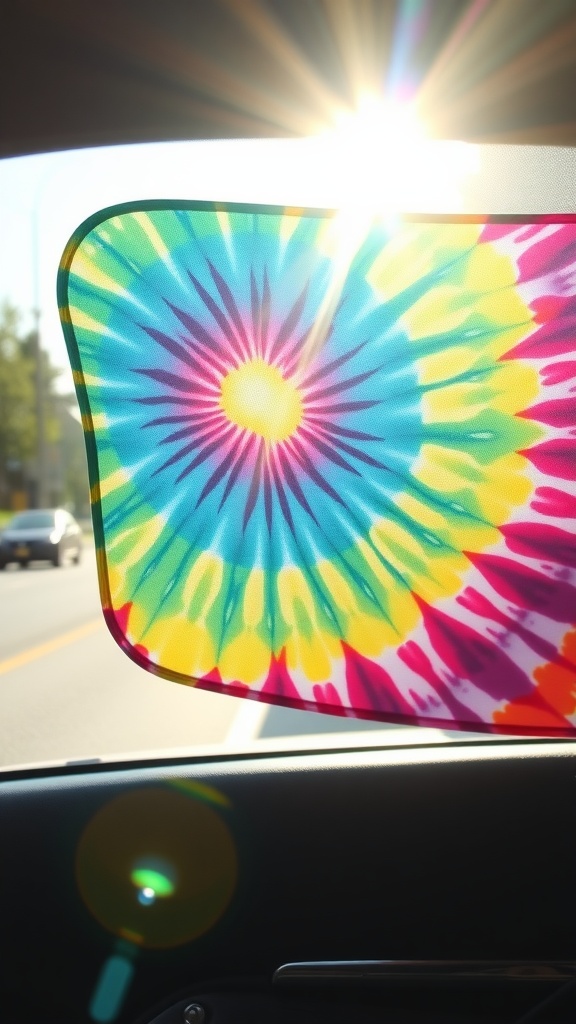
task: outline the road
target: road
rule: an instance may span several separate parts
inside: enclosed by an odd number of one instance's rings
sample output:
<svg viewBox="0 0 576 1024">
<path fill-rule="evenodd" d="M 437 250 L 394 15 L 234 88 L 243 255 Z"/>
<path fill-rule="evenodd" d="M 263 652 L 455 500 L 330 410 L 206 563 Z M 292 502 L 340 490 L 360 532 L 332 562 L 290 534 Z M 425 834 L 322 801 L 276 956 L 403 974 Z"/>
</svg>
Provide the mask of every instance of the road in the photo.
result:
<svg viewBox="0 0 576 1024">
<path fill-rule="evenodd" d="M 154 677 L 139 669 L 120 651 L 106 629 L 100 608 L 93 547 L 87 547 L 82 565 L 57 568 L 37 564 L 24 571 L 12 567 L 0 573 L 0 766 L 123 755 L 133 752 L 170 750 L 224 743 L 244 701 L 194 690 Z"/>
</svg>

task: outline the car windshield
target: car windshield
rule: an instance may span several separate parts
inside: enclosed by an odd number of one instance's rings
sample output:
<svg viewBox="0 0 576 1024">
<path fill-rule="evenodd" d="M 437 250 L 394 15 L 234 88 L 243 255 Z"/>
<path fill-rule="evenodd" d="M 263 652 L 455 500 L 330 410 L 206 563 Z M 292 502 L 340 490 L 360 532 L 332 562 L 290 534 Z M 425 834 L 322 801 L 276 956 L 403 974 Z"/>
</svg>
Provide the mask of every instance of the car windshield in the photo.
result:
<svg viewBox="0 0 576 1024">
<path fill-rule="evenodd" d="M 16 530 L 43 528 L 50 528 L 54 526 L 55 520 L 55 513 L 50 511 L 31 511 L 24 512 L 14 517 L 9 523 L 9 528 Z"/>
<path fill-rule="evenodd" d="M 50 504 L 70 511 L 81 526 L 81 534 L 64 529 L 42 550 L 16 544 L 5 555 L 5 571 L 0 574 L 0 766 L 248 750 L 289 750 L 463 741 L 468 734 L 436 728 L 416 728 L 294 710 L 181 686 L 145 672 L 120 651 L 105 628 L 100 606 L 88 481 L 81 418 L 59 320 L 55 289 L 58 264 L 66 243 L 81 222 L 105 207 L 147 199 L 199 200 L 343 208 L 357 223 L 368 188 L 383 190 L 381 178 L 374 167 L 360 189 L 355 168 L 314 140 L 221 141 L 128 146 L 25 157 L 0 161 L 0 287 L 4 301 L 0 323 L 0 528 L 29 529 L 55 526 L 54 512 L 41 510 Z M 386 179 L 382 215 L 393 220 L 397 206 L 418 211 L 517 213 L 570 209 L 576 161 L 573 151 L 434 143 L 427 157 L 400 166 L 390 158 L 390 177 Z"/>
</svg>

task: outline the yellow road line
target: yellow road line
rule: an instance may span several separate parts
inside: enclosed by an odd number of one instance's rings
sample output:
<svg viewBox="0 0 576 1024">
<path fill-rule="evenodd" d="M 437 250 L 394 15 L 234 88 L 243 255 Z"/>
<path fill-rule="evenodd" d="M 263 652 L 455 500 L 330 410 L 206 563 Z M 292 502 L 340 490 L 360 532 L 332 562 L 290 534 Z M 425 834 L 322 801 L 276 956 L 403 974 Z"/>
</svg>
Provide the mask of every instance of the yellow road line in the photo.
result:
<svg viewBox="0 0 576 1024">
<path fill-rule="evenodd" d="M 56 637 L 52 640 L 24 651 L 12 657 L 0 662 L 0 675 L 6 674 L 12 670 L 37 660 L 95 632 L 104 625 L 102 617 L 91 621 L 82 626 Z"/>
</svg>

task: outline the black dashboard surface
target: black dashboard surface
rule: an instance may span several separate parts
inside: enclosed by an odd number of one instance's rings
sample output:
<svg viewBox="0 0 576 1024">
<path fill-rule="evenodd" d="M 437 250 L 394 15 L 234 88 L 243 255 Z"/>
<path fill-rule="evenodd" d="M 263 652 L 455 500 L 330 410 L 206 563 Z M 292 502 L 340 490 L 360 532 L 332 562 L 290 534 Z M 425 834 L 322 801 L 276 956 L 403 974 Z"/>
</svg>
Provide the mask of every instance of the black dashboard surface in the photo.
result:
<svg viewBox="0 0 576 1024">
<path fill-rule="evenodd" d="M 99 1018 L 94 1001 L 110 958 L 130 963 L 130 980 L 113 1018 L 121 1022 L 149 1020 L 188 993 L 254 989 L 263 1000 L 275 969 L 290 961 L 402 959 L 538 962 L 576 960 L 574 867 L 576 752 L 568 742 L 497 742 L 383 751 L 361 751 L 134 766 L 93 766 L 7 776 L 0 784 L 0 833 L 2 837 L 2 1020 L 14 1024 L 39 1020 L 61 1024 Z M 134 866 L 163 872 L 173 883 L 171 895 L 146 904 L 146 879 L 135 878 Z M 433 1020 L 431 1002 L 409 1012 L 413 993 L 393 996 L 394 1019 Z M 231 1017 L 214 1014 L 213 1020 L 261 1020 L 246 994 Z M 492 997 L 489 1019 L 477 998 L 463 1019 L 515 1020 L 497 1015 Z M 519 1004 L 525 1008 L 538 999 L 532 990 Z M 344 1013 L 347 996 L 336 1000 Z"/>
</svg>

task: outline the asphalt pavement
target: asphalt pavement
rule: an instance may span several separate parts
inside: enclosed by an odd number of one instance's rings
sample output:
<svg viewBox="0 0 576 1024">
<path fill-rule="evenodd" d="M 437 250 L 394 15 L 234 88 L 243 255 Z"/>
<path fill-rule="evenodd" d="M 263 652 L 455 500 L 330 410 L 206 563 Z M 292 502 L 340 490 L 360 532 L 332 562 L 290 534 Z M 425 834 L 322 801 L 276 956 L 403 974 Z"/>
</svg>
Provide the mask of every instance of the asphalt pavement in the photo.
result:
<svg viewBox="0 0 576 1024">
<path fill-rule="evenodd" d="M 38 563 L 25 570 L 11 567 L 0 573 L 0 766 L 128 756 L 133 753 L 178 753 L 225 743 L 241 706 L 248 702 L 189 688 L 154 677 L 136 666 L 120 651 L 106 629 L 100 608 L 93 546 L 87 546 L 81 566 L 66 565 L 58 569 Z"/>
</svg>

